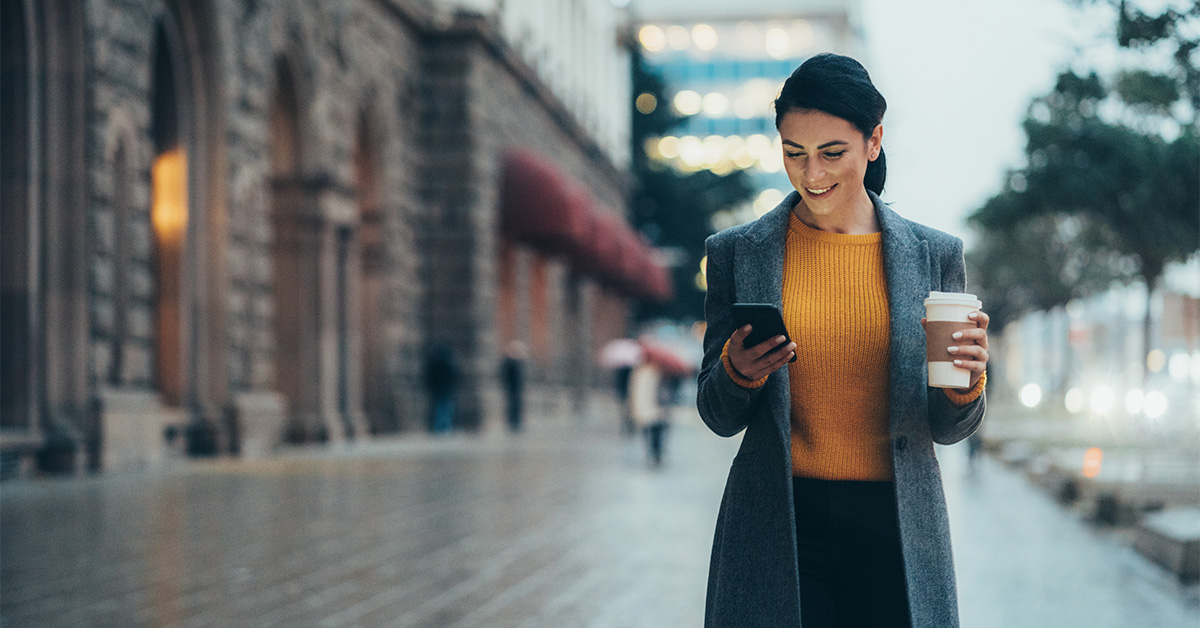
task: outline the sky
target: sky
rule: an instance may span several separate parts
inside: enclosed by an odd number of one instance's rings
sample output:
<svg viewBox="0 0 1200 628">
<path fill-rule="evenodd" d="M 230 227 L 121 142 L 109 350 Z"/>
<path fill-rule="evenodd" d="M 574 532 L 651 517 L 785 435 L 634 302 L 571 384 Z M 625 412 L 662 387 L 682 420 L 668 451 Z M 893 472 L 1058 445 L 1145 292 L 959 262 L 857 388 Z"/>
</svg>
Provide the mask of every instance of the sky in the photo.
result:
<svg viewBox="0 0 1200 628">
<path fill-rule="evenodd" d="M 1086 13 L 1060 0 L 923 0 L 919 1 L 863 0 L 863 23 L 868 57 L 862 61 L 890 105 L 884 119 L 884 146 L 888 160 L 888 177 L 883 197 L 903 216 L 962 237 L 970 245 L 974 238 L 965 225 L 965 218 L 999 190 L 1007 170 L 1023 166 L 1024 134 L 1020 126 L 1031 99 L 1050 91 L 1059 72 L 1079 57 L 1079 52 L 1097 54 L 1100 38 L 1111 23 L 1096 11 Z"/>
</svg>

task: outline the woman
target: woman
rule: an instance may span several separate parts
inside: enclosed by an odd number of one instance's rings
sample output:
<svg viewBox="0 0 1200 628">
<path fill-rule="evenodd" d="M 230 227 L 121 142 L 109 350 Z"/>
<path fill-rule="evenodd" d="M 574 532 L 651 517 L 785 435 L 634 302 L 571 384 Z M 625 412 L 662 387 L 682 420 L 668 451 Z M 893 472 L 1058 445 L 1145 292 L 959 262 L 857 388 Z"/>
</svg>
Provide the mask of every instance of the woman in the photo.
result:
<svg viewBox="0 0 1200 628">
<path fill-rule="evenodd" d="M 786 171 L 795 190 L 777 208 L 755 221 L 708 238 L 705 356 L 699 378 L 698 407 L 707 426 L 723 437 L 746 431 L 730 472 L 717 524 L 709 578 L 706 625 L 715 627 L 850 626 L 957 627 L 957 603 L 946 508 L 933 444 L 955 444 L 975 431 L 983 418 L 988 316 L 980 310 L 971 315 L 978 327 L 961 332 L 955 363 L 971 372 L 971 387 L 957 391 L 927 387 L 923 301 L 931 290 L 961 293 L 965 285 L 961 240 L 900 217 L 878 199 L 886 175 L 881 122 L 887 105 L 860 64 L 849 57 L 825 54 L 808 59 L 789 77 L 775 103 Z M 781 336 L 744 349 L 749 326 L 735 329 L 729 306 L 737 302 L 779 304 L 792 342 L 781 346 Z"/>
</svg>

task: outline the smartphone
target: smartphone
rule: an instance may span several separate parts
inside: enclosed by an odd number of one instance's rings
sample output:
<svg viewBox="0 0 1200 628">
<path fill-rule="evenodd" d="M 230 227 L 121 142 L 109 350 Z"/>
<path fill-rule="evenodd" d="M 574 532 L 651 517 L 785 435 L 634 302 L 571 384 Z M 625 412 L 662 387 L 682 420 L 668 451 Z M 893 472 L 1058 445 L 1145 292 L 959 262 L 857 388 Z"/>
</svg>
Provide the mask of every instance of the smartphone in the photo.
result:
<svg viewBox="0 0 1200 628">
<path fill-rule="evenodd" d="M 780 309 L 773 304 L 751 303 L 736 303 L 731 306 L 731 314 L 736 327 L 739 328 L 747 324 L 753 326 L 750 334 L 744 339 L 743 348 L 751 348 L 772 337 L 781 335 L 786 338 L 780 346 L 790 343 L 790 337 L 785 326 Z M 791 361 L 795 361 L 797 356 L 793 355 Z"/>
</svg>

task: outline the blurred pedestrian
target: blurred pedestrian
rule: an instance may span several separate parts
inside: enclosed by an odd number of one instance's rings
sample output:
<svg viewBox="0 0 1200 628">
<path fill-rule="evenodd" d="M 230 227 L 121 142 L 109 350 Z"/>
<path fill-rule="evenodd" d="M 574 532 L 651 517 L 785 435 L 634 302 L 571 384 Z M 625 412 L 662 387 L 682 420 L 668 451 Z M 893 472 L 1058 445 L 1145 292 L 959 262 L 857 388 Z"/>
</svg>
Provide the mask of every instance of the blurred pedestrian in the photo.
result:
<svg viewBox="0 0 1200 628">
<path fill-rule="evenodd" d="M 634 422 L 629 412 L 629 393 L 631 376 L 634 367 L 630 365 L 628 366 L 621 366 L 614 369 L 614 384 L 618 402 L 620 408 L 622 413 L 621 420 L 621 432 L 626 436 L 632 436 L 636 431 Z"/>
<path fill-rule="evenodd" d="M 431 397 L 430 430 L 435 433 L 440 434 L 449 433 L 453 429 L 455 410 L 455 399 L 459 372 L 452 350 L 446 345 L 437 345 L 431 352 L 427 360 L 425 376 L 426 385 Z"/>
<path fill-rule="evenodd" d="M 513 340 L 506 346 L 505 355 L 501 365 L 502 379 L 506 395 L 508 424 L 511 431 L 515 433 L 522 429 L 523 410 L 524 372 L 526 358 L 528 353 L 526 344 L 520 340 Z"/>
<path fill-rule="evenodd" d="M 663 451 L 663 433 L 665 429 L 665 421 L 660 400 L 661 371 L 652 361 L 644 361 L 631 371 L 629 383 L 629 414 L 634 424 L 644 435 L 647 445 L 648 459 L 651 465 L 658 467 L 662 465 Z"/>
<path fill-rule="evenodd" d="M 881 122 L 887 104 L 857 60 L 821 53 L 804 62 L 787 80 L 774 104 L 786 171 L 795 189 L 772 211 L 757 220 L 714 235 L 707 242 L 706 331 L 697 402 L 703 420 L 720 436 L 745 433 L 729 474 L 713 548 L 705 626 L 781 626 L 957 627 L 958 610 L 947 513 L 933 443 L 953 444 L 969 436 L 983 420 L 988 316 L 979 310 L 971 315 L 977 326 L 962 332 L 955 362 L 972 373 L 966 389 L 930 389 L 927 384 L 922 302 L 931 290 L 961 292 L 966 284 L 961 240 L 902 218 L 879 199 L 886 175 Z M 736 301 L 780 304 L 791 343 L 778 336 L 745 349 L 749 324 L 736 329 L 729 310 Z"/>
</svg>

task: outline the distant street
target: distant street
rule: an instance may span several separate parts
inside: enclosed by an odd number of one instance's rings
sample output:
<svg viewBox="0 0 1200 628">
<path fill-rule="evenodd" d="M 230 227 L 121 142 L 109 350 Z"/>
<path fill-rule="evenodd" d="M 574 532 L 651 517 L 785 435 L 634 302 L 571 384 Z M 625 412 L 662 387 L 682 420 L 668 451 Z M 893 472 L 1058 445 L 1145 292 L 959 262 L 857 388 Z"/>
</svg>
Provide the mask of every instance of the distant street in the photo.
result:
<svg viewBox="0 0 1200 628">
<path fill-rule="evenodd" d="M 188 462 L 161 473 L 7 484 L 0 487 L 0 624 L 7 627 L 108 626 L 403 626 L 690 627 L 702 624 L 708 554 L 725 474 L 738 442 L 711 436 L 688 407 L 677 413 L 663 470 L 648 469 L 640 440 L 626 440 L 608 423 L 532 425 L 527 434 L 435 437 L 417 436 L 331 448 L 296 451 L 265 461 Z M 1013 472 L 987 459 L 971 473 L 962 447 L 940 449 L 953 529 L 964 628 L 1056 627 L 1200 627 L 1197 588 L 1183 589 L 1113 536 L 1095 533 Z"/>
</svg>

